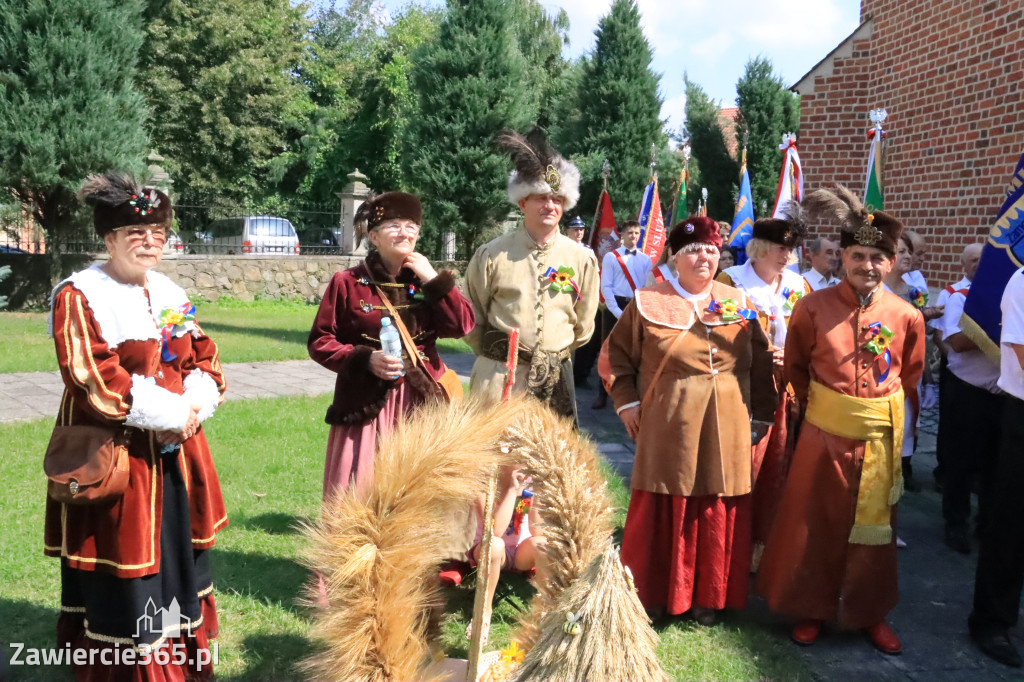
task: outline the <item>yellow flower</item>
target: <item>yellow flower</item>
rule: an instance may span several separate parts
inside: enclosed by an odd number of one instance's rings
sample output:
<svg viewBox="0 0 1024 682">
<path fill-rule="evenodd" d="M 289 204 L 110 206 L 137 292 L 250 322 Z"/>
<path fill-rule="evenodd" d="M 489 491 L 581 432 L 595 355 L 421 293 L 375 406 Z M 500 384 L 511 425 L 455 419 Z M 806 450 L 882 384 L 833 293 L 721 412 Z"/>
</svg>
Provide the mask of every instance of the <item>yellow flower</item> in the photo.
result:
<svg viewBox="0 0 1024 682">
<path fill-rule="evenodd" d="M 525 657 L 525 651 L 521 650 L 516 641 L 512 641 L 509 646 L 502 650 L 502 660 L 506 662 L 518 664 L 522 663 Z"/>
</svg>

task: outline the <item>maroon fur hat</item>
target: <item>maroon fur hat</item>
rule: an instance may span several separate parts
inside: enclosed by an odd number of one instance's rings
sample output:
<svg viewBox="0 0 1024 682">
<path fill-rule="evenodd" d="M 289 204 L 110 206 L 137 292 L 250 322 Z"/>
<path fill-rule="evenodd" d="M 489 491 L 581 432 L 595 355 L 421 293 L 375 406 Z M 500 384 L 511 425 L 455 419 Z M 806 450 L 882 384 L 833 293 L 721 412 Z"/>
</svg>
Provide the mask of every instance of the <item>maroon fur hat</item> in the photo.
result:
<svg viewBox="0 0 1024 682">
<path fill-rule="evenodd" d="M 405 219 L 414 222 L 418 225 L 422 225 L 422 210 L 420 201 L 414 195 L 402 192 L 393 191 L 376 195 L 370 194 L 356 212 L 354 222 L 357 233 L 364 234 L 378 226 L 385 221 L 395 219 Z"/>
<path fill-rule="evenodd" d="M 78 192 L 78 197 L 94 208 L 94 227 L 99 237 L 104 237 L 117 228 L 134 225 L 155 225 L 170 228 L 173 213 L 171 203 L 167 195 L 158 189 L 143 186 L 124 173 L 109 173 L 104 175 L 90 175 Z"/>
<path fill-rule="evenodd" d="M 691 216 L 674 225 L 669 232 L 668 243 L 672 254 L 675 254 L 690 244 L 699 243 L 709 244 L 721 250 L 723 242 L 718 224 L 713 220 L 704 216 Z"/>
</svg>

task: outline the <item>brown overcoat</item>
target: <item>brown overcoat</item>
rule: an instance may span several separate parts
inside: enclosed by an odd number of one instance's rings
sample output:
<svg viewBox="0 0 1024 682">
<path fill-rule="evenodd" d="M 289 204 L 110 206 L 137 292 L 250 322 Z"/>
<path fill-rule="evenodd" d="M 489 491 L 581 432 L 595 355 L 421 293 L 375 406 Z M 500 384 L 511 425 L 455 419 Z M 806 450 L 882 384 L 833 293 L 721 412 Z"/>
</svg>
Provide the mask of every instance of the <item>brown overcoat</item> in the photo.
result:
<svg viewBox="0 0 1024 682">
<path fill-rule="evenodd" d="M 631 485 L 633 489 L 680 496 L 739 496 L 751 491 L 750 418 L 771 422 L 778 398 L 773 384 L 771 347 L 760 325 L 743 319 L 724 323 L 721 315 L 707 311 L 710 300 L 731 299 L 743 307 L 750 305 L 740 290 L 714 281 L 710 296 L 696 305 L 679 293 L 672 281 L 665 281 L 639 291 L 609 335 L 610 393 L 617 410 L 641 400 L 640 425 Z M 670 354 L 659 377 L 654 376 L 666 353 Z M 656 382 L 648 400 L 643 400 L 652 379 Z"/>
</svg>

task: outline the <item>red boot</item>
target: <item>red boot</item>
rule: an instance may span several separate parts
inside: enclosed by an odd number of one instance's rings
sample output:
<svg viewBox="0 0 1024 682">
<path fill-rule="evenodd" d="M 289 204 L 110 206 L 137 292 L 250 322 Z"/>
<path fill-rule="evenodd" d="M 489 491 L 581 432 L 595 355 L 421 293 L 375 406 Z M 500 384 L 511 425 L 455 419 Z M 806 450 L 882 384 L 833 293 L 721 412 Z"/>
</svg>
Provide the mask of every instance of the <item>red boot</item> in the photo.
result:
<svg viewBox="0 0 1024 682">
<path fill-rule="evenodd" d="M 791 638 L 794 643 L 803 646 L 809 646 L 814 644 L 820 632 L 822 625 L 822 621 L 813 619 L 804 619 L 797 622 L 793 627 L 791 633 Z"/>
<path fill-rule="evenodd" d="M 899 638 L 886 622 L 884 621 L 866 630 L 868 636 L 874 647 L 883 653 L 891 655 L 897 655 L 901 653 L 902 649 L 901 643 Z"/>
</svg>

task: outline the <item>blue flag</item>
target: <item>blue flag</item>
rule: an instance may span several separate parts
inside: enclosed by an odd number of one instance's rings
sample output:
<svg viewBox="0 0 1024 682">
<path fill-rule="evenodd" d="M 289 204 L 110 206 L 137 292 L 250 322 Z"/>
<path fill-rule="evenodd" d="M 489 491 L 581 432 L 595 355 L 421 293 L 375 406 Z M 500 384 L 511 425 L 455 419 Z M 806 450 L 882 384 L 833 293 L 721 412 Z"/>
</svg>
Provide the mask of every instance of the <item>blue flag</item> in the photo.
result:
<svg viewBox="0 0 1024 682">
<path fill-rule="evenodd" d="M 1022 154 L 1012 177 L 1007 197 L 1000 208 L 983 251 L 979 267 L 968 293 L 960 325 L 964 332 L 983 350 L 998 363 L 1001 317 L 1000 305 L 1003 291 L 1009 279 L 1024 263 L 1024 154 Z"/>
<path fill-rule="evenodd" d="M 744 161 L 741 172 L 741 185 L 731 229 L 729 245 L 737 249 L 736 264 L 743 264 L 747 259 L 743 250 L 752 237 L 752 232 L 754 217 L 753 201 L 749 175 Z"/>
</svg>

